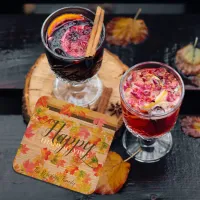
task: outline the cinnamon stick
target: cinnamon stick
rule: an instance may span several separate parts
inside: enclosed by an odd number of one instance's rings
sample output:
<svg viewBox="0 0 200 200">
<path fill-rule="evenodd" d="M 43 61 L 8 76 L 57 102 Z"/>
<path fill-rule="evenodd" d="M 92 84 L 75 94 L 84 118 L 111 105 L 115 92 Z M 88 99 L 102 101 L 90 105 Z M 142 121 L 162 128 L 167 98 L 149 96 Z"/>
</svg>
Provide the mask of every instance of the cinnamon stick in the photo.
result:
<svg viewBox="0 0 200 200">
<path fill-rule="evenodd" d="M 104 87 L 104 89 L 100 98 L 97 109 L 97 112 L 104 113 L 105 113 L 106 110 L 109 102 L 109 100 L 111 96 L 113 89 L 111 88 Z"/>
<path fill-rule="evenodd" d="M 94 42 L 92 48 L 90 56 L 91 56 L 95 55 L 96 51 L 98 45 L 102 30 L 104 18 L 104 13 L 105 13 L 103 9 L 102 8 L 101 13 L 99 21 L 99 24 L 97 28 L 97 32 L 95 36 Z"/>
<path fill-rule="evenodd" d="M 95 55 L 97 46 L 99 41 L 100 36 L 103 24 L 104 14 L 104 10 L 100 7 L 98 6 L 97 8 L 95 17 L 93 27 L 90 35 L 90 39 L 89 39 L 87 48 L 86 52 L 85 57 L 89 57 Z M 100 31 L 100 35 L 99 33 Z"/>
</svg>

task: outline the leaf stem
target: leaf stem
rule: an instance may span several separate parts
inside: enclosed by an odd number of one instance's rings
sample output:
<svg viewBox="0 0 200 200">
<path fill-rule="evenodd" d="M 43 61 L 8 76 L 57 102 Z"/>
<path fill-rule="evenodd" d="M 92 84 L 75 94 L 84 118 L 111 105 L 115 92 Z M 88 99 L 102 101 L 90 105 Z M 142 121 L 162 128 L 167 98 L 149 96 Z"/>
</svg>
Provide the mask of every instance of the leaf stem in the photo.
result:
<svg viewBox="0 0 200 200">
<path fill-rule="evenodd" d="M 195 40 L 194 45 L 194 47 L 195 49 L 198 42 L 198 37 L 196 37 Z"/>
<path fill-rule="evenodd" d="M 124 162 L 126 162 L 136 155 L 137 154 L 143 150 L 139 147 L 139 149 L 131 155 L 131 156 L 124 160 Z"/>
<path fill-rule="evenodd" d="M 143 9 L 139 8 L 134 18 L 135 21 L 137 19 L 139 15 L 142 10 Z"/>
<path fill-rule="evenodd" d="M 193 47 L 193 58 L 192 63 L 194 63 L 195 57 L 195 49 L 198 42 L 198 37 L 196 37 L 195 40 Z"/>
</svg>

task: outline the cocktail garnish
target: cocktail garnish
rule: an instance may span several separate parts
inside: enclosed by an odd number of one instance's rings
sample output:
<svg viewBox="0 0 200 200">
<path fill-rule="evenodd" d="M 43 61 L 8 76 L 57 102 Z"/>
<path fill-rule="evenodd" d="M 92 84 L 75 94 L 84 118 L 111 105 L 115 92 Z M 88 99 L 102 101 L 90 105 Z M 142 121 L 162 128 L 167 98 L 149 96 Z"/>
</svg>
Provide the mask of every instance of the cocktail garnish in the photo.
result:
<svg viewBox="0 0 200 200">
<path fill-rule="evenodd" d="M 109 109 L 108 110 L 111 114 L 110 113 L 111 116 L 116 115 L 118 117 L 121 115 L 122 111 L 121 105 L 117 102 L 116 104 L 111 103 L 111 105 Z"/>
<path fill-rule="evenodd" d="M 156 105 L 160 103 L 161 101 L 165 101 L 164 100 L 167 96 L 168 92 L 166 90 L 162 90 L 164 91 L 160 91 L 162 92 L 156 97 L 155 102 L 152 102 L 148 104 L 145 104 L 143 107 L 143 109 L 147 110 L 151 109 Z"/>
<path fill-rule="evenodd" d="M 88 43 L 86 52 L 85 57 L 91 57 L 95 55 L 97 46 L 99 42 L 100 37 L 102 30 L 104 18 L 104 10 L 100 7 L 98 6 L 97 8 L 95 17 L 94 22 L 90 36 L 89 42 Z"/>
<path fill-rule="evenodd" d="M 49 26 L 47 30 L 47 35 L 49 38 L 52 34 L 55 28 L 61 24 L 66 21 L 73 20 L 82 20 L 85 18 L 82 15 L 78 14 L 64 14 L 54 19 Z"/>
<path fill-rule="evenodd" d="M 133 71 L 127 78 L 125 82 L 123 87 L 126 100 L 129 105 L 140 112 L 152 114 L 152 111 L 155 115 L 155 112 L 159 109 L 156 109 L 162 107 L 162 111 L 166 112 L 176 105 L 181 94 L 181 90 L 180 85 L 175 76 L 167 71 L 163 68 L 147 68 Z"/>
</svg>

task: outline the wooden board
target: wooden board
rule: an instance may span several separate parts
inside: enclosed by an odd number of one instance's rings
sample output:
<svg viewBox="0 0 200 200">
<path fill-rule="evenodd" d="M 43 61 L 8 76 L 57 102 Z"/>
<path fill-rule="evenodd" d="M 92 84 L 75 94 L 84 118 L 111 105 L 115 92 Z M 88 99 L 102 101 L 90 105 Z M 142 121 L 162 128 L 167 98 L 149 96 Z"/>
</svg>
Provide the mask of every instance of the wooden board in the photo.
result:
<svg viewBox="0 0 200 200">
<path fill-rule="evenodd" d="M 42 96 L 46 96 L 53 97 L 52 93 L 54 80 L 55 80 L 55 76 L 52 72 L 50 68 L 45 54 L 42 54 L 31 68 L 29 72 L 26 77 L 24 92 L 23 105 L 23 111 L 24 117 L 26 122 L 28 122 L 33 112 L 36 103 L 38 99 Z M 116 104 L 117 102 L 120 103 L 119 87 L 120 79 L 122 75 L 128 68 L 125 64 L 124 65 L 117 56 L 105 49 L 103 57 L 102 65 L 98 74 L 103 83 L 104 86 L 108 87 L 113 89 L 105 114 L 111 115 L 111 111 L 108 111 L 111 103 Z M 111 116 L 115 119 L 119 119 L 119 127 L 122 123 L 122 120 L 115 115 Z M 94 107 L 95 109 L 95 104 Z"/>
<path fill-rule="evenodd" d="M 105 161 L 116 130 L 117 120 L 115 120 L 110 116 L 82 107 L 67 103 L 64 101 L 45 96 L 42 96 L 37 102 L 35 108 L 16 155 L 13 164 L 13 169 L 17 172 L 24 175 L 78 192 L 85 194 L 90 194 L 94 192 L 97 186 L 98 180 Z"/>
</svg>

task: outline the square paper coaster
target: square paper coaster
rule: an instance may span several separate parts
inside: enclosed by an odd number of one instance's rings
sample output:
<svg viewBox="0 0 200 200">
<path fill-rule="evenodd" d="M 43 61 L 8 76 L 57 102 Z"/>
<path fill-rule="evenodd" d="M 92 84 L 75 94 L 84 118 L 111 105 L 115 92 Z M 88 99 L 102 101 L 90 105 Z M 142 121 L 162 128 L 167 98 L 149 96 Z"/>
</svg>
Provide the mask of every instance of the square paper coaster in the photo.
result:
<svg viewBox="0 0 200 200">
<path fill-rule="evenodd" d="M 35 108 L 35 111 L 29 123 L 13 163 L 13 167 L 16 172 L 50 183 L 82 193 L 86 194 L 90 194 L 94 192 L 98 182 L 100 171 L 106 159 L 115 131 L 118 122 L 109 116 L 84 108 L 73 105 L 60 100 L 43 96 L 38 101 Z"/>
</svg>

